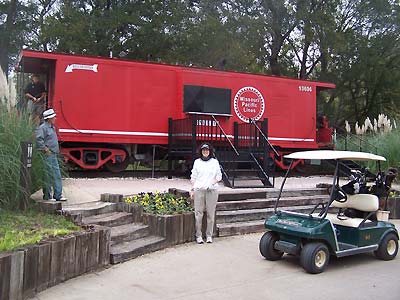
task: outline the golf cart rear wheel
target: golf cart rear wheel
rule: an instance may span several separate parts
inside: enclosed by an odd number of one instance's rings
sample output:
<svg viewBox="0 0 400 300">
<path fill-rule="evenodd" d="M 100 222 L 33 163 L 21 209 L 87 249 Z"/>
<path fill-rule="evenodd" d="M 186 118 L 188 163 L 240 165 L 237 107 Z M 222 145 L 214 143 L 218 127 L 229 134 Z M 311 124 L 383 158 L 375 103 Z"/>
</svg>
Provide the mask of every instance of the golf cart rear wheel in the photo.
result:
<svg viewBox="0 0 400 300">
<path fill-rule="evenodd" d="M 303 268 L 309 273 L 315 274 L 323 272 L 328 264 L 330 255 L 329 251 L 326 245 L 320 242 L 312 242 L 314 243 L 309 243 L 304 246 L 301 252 L 300 258 L 300 262 Z"/>
<path fill-rule="evenodd" d="M 260 241 L 259 245 L 259 249 L 262 256 L 271 261 L 279 260 L 282 256 L 283 252 L 274 249 L 275 242 L 279 240 L 279 235 L 273 232 L 265 232 Z"/>
<path fill-rule="evenodd" d="M 378 248 L 374 253 L 377 258 L 384 260 L 391 260 L 395 258 L 397 254 L 398 250 L 398 239 L 396 235 L 392 233 L 388 233 L 382 240 Z"/>
</svg>

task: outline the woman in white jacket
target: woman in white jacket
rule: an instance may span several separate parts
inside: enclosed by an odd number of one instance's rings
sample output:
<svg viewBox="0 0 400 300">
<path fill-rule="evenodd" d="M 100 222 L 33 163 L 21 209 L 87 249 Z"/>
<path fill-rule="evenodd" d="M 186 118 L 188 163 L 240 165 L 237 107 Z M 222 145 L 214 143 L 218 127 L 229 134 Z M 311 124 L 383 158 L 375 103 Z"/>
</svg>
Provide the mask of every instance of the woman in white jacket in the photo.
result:
<svg viewBox="0 0 400 300">
<path fill-rule="evenodd" d="M 206 210 L 207 214 L 206 243 L 212 243 L 212 239 L 216 206 L 218 197 L 217 184 L 222 178 L 222 176 L 219 163 L 217 159 L 213 158 L 212 147 L 206 143 L 201 145 L 200 150 L 200 158 L 195 160 L 191 174 L 191 181 L 192 185 L 191 196 L 194 197 L 195 220 L 196 226 L 196 242 L 200 244 L 204 243 L 202 233 L 202 222 L 204 209 Z"/>
</svg>

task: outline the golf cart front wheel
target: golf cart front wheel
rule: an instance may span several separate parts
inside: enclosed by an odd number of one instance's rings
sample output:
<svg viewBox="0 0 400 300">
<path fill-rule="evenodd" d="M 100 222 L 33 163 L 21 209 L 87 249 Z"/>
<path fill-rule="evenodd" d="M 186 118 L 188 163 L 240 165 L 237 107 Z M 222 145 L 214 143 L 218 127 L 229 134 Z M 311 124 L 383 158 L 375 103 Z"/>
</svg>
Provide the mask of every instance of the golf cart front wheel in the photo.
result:
<svg viewBox="0 0 400 300">
<path fill-rule="evenodd" d="M 265 232 L 260 241 L 259 245 L 259 249 L 262 256 L 271 261 L 279 260 L 282 256 L 284 253 L 275 249 L 274 250 L 274 246 L 275 242 L 279 240 L 279 236 L 276 233 L 272 232 Z"/>
<path fill-rule="evenodd" d="M 300 258 L 300 262 L 302 266 L 308 273 L 315 274 L 323 272 L 328 264 L 330 255 L 329 251 L 326 245 L 322 243 L 318 242 L 309 243 L 304 246 L 301 252 Z"/>
<path fill-rule="evenodd" d="M 388 233 L 382 240 L 378 248 L 374 253 L 377 258 L 384 260 L 391 260 L 395 258 L 397 254 L 398 250 L 398 239 L 396 235 L 392 233 Z"/>
</svg>

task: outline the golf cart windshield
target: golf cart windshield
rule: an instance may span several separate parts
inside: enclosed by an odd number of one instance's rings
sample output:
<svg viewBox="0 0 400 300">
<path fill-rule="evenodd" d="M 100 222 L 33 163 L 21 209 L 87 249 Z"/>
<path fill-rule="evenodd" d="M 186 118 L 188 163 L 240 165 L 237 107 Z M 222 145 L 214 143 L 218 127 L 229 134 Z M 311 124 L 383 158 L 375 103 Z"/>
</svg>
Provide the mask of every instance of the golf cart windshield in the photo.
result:
<svg viewBox="0 0 400 300">
<path fill-rule="evenodd" d="M 339 164 L 341 160 L 362 161 L 386 161 L 386 159 L 382 156 L 377 155 L 369 153 L 361 152 L 347 151 L 325 150 L 317 150 L 313 151 L 307 151 L 295 152 L 285 156 L 284 157 L 291 160 L 291 164 L 296 160 L 300 159 L 307 160 L 330 160 L 336 161 L 336 166 L 334 174 L 333 183 L 328 203 L 321 203 L 317 204 L 309 215 L 311 218 L 314 211 L 319 207 L 317 206 L 322 206 L 322 209 L 318 216 L 318 217 L 323 218 L 327 215 L 329 206 L 336 200 L 340 202 L 345 202 L 347 199 L 346 194 L 343 190 L 339 185 Z M 291 169 L 291 165 L 287 171 L 284 179 L 281 186 L 279 194 L 277 200 L 275 204 L 275 212 L 277 212 L 278 204 L 287 178 Z M 344 200 L 340 200 L 339 195 L 343 196 Z"/>
</svg>

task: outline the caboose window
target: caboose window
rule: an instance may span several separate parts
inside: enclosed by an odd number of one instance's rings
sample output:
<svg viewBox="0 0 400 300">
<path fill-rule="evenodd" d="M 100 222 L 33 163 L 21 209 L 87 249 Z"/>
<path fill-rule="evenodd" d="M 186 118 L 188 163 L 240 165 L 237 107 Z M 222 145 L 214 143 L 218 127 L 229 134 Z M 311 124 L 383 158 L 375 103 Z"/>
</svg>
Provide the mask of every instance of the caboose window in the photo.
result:
<svg viewBox="0 0 400 300">
<path fill-rule="evenodd" d="M 190 112 L 218 114 L 229 115 L 231 114 L 231 89 L 214 88 L 210 87 L 189 85 L 184 85 L 184 112 L 190 113 Z"/>
</svg>

